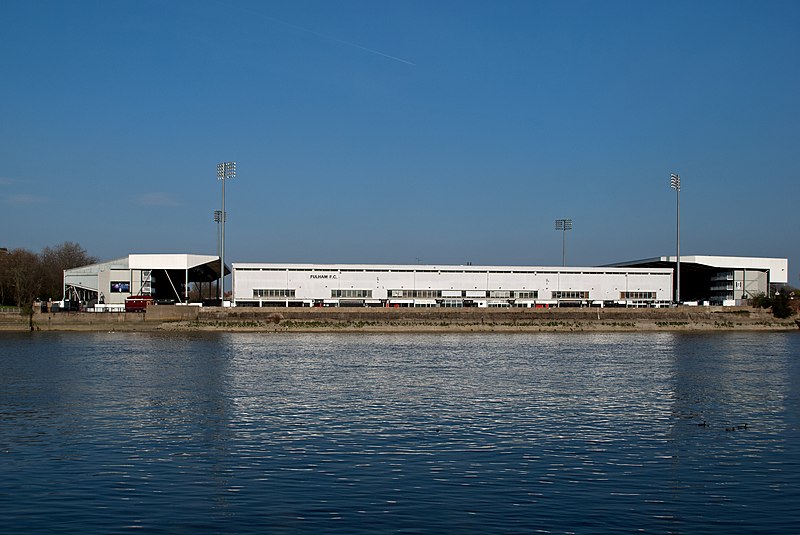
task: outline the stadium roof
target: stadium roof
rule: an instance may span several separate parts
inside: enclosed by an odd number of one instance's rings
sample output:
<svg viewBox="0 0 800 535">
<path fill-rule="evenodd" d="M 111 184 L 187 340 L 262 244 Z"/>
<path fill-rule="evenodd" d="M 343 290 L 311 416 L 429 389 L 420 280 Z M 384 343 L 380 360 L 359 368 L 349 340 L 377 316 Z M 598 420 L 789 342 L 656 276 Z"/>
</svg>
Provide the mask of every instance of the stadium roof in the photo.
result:
<svg viewBox="0 0 800 535">
<path fill-rule="evenodd" d="M 756 270 L 769 272 L 769 281 L 773 283 L 784 284 L 788 283 L 788 259 L 782 258 L 739 257 L 729 256 L 689 255 L 680 255 L 681 270 L 703 270 L 709 268 L 735 270 Z M 662 256 L 658 257 L 611 264 L 611 266 L 644 267 L 674 267 L 676 263 L 676 256 Z"/>
</svg>

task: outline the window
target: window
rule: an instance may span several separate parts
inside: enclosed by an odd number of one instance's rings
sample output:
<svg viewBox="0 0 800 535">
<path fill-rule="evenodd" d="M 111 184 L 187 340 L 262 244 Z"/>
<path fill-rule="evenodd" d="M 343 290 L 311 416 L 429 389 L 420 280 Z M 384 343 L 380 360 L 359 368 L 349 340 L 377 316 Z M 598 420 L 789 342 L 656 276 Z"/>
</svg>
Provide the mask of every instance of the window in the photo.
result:
<svg viewBox="0 0 800 535">
<path fill-rule="evenodd" d="M 589 291 L 571 291 L 555 291 L 551 293 L 554 299 L 589 299 Z"/>
<path fill-rule="evenodd" d="M 493 290 L 489 292 L 489 297 L 492 298 L 510 298 L 511 296 L 511 291 L 507 290 Z"/>
<path fill-rule="evenodd" d="M 425 298 L 432 299 L 441 297 L 441 290 L 412 290 L 389 290 L 389 296 L 393 298 Z"/>
<path fill-rule="evenodd" d="M 331 298 L 372 298 L 372 290 L 345 289 L 341 290 L 331 290 Z"/>
<path fill-rule="evenodd" d="M 656 299 L 656 292 L 649 292 L 634 291 L 630 292 L 620 292 L 620 299 L 643 300 L 652 300 Z"/>
<path fill-rule="evenodd" d="M 151 295 L 152 291 L 152 283 L 151 274 L 152 276 L 151 270 L 141 270 L 141 283 L 142 285 L 140 294 L 145 295 Z"/>
<path fill-rule="evenodd" d="M 515 291 L 514 296 L 518 299 L 534 299 L 538 298 L 538 290 L 533 290 L 531 291 Z"/>
<path fill-rule="evenodd" d="M 295 289 L 253 289 L 253 297 L 256 298 L 295 298 Z"/>
</svg>

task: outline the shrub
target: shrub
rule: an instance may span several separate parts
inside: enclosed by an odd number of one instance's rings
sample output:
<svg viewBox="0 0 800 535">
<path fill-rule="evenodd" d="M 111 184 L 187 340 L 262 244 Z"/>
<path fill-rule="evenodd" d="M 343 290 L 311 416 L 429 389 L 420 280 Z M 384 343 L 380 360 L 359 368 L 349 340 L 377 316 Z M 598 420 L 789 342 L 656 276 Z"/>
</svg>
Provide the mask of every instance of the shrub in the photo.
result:
<svg viewBox="0 0 800 535">
<path fill-rule="evenodd" d="M 759 293 L 752 296 L 750 300 L 753 307 L 756 308 L 768 308 L 773 305 L 769 296 L 763 293 Z"/>
<path fill-rule="evenodd" d="M 781 293 L 776 293 L 772 299 L 772 309 L 774 317 L 781 319 L 787 318 L 795 312 L 790 305 L 789 296 L 788 292 L 779 292 Z"/>
</svg>

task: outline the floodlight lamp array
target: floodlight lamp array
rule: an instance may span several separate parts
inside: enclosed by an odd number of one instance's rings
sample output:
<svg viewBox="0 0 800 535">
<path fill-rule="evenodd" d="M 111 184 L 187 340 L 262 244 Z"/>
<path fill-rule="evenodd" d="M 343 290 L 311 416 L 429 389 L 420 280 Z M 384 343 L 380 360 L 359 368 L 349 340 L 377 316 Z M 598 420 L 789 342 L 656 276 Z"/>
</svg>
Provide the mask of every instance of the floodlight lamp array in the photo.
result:
<svg viewBox="0 0 800 535">
<path fill-rule="evenodd" d="M 681 180 L 679 175 L 675 174 L 671 174 L 670 177 L 670 187 L 676 191 L 680 191 L 681 187 Z"/>
<path fill-rule="evenodd" d="M 559 230 L 564 231 L 572 230 L 572 223 L 573 223 L 571 219 L 556 219 L 555 222 L 555 230 Z"/>
<path fill-rule="evenodd" d="M 222 162 L 217 165 L 217 176 L 218 180 L 223 180 L 231 178 L 235 178 L 236 172 L 236 162 Z"/>
</svg>

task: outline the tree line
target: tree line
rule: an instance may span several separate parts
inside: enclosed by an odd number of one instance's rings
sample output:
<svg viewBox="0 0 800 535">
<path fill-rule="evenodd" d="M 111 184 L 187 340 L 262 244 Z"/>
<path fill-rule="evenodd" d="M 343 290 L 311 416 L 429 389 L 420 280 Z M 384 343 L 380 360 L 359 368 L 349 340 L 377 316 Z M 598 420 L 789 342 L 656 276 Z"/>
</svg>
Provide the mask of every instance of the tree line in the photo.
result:
<svg viewBox="0 0 800 535">
<path fill-rule="evenodd" d="M 95 263 L 99 260 L 90 255 L 79 244 L 68 241 L 53 247 L 45 247 L 39 254 L 20 248 L 0 253 L 0 305 L 28 307 L 37 299 L 48 300 L 61 300 L 63 291 L 63 270 Z"/>
</svg>

